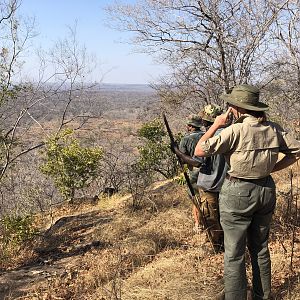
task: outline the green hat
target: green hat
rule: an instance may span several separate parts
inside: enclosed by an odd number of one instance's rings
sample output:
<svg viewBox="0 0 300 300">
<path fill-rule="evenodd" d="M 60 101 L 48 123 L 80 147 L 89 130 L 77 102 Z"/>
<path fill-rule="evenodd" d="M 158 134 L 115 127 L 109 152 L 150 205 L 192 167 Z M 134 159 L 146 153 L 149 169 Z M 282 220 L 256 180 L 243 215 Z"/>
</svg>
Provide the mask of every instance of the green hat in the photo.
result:
<svg viewBox="0 0 300 300">
<path fill-rule="evenodd" d="M 254 111 L 263 111 L 268 110 L 268 105 L 265 104 L 261 102 L 259 102 L 259 89 L 253 86 L 245 84 L 241 84 L 243 85 L 238 85 L 233 88 L 230 94 L 224 94 L 219 97 L 224 100 L 228 103 L 238 107 Z"/>
<path fill-rule="evenodd" d="M 217 116 L 222 114 L 222 109 L 220 106 L 213 104 L 208 104 L 210 105 L 206 105 L 202 111 L 198 114 L 202 117 L 202 119 L 206 121 L 211 122 L 213 123 L 215 119 Z"/>
<path fill-rule="evenodd" d="M 202 125 L 202 119 L 199 115 L 195 114 L 192 114 L 188 116 L 186 123 L 187 125 L 191 125 L 195 127 L 201 127 Z"/>
</svg>

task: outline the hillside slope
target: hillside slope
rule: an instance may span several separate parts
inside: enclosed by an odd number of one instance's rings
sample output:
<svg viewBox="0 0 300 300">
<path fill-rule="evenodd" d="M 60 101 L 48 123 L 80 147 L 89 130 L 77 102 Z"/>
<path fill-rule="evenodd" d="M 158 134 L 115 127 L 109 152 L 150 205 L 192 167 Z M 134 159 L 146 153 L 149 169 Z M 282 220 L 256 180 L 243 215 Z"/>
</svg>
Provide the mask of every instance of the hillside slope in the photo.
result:
<svg viewBox="0 0 300 300">
<path fill-rule="evenodd" d="M 3 271 L 0 275 L 0 299 L 37 299 L 146 300 L 150 299 L 167 300 L 186 300 L 213 299 L 222 288 L 223 259 L 222 254 L 213 254 L 204 234 L 192 234 L 191 204 L 186 194 L 186 190 L 172 181 L 156 182 L 149 191 L 137 210 L 132 210 L 132 198 L 128 196 L 114 196 L 110 198 L 102 198 L 96 206 L 82 203 L 72 207 L 61 207 L 52 216 L 52 225 L 47 227 L 34 244 L 23 249 L 30 253 L 12 269 Z M 290 184 L 288 172 L 274 176 L 278 183 L 278 205 L 273 224 L 270 247 L 272 258 L 273 285 L 274 299 L 300 299 L 300 264 L 299 223 L 294 226 L 290 225 L 290 219 L 285 219 L 286 205 L 290 192 Z M 49 222 L 49 217 L 45 215 L 40 219 L 45 223 Z M 296 177 L 294 177 L 293 192 L 297 189 Z M 293 229 L 297 238 L 291 243 Z M 249 279 L 251 274 L 248 270 Z"/>
</svg>

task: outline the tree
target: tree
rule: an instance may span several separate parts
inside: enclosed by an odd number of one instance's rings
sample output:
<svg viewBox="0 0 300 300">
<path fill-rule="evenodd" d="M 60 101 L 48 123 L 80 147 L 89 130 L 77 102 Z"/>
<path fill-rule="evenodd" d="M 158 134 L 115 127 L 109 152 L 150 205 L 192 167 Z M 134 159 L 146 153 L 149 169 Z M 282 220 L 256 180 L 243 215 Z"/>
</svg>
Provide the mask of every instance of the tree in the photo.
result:
<svg viewBox="0 0 300 300">
<path fill-rule="evenodd" d="M 15 83 L 13 79 L 14 77 L 19 71 L 22 65 L 22 61 L 20 61 L 21 55 L 24 51 L 25 44 L 35 35 L 33 28 L 34 28 L 34 21 L 22 20 L 17 14 L 17 10 L 21 4 L 21 0 L 6 0 L 0 2 L 0 30 L 1 34 L 0 65 L 0 105 L 12 98 L 16 97 L 18 92 L 22 86 Z"/>
<path fill-rule="evenodd" d="M 297 129 L 297 122 L 299 122 L 300 116 L 300 30 L 300 2 L 298 1 L 289 1 L 289 3 L 276 22 L 276 26 L 273 31 L 274 43 L 274 49 L 277 49 L 269 59 L 269 67 L 267 70 L 266 76 L 270 81 L 265 90 L 265 97 L 271 105 L 272 117 L 291 130 L 294 128 Z"/>
<path fill-rule="evenodd" d="M 20 4 L 19 1 L 6 1 L 7 7 L 9 3 L 15 2 L 13 13 L 3 17 L 3 22 L 7 22 L 3 29 L 10 28 L 9 32 L 0 31 L 1 41 L 5 41 L 5 46 L 2 50 L 0 75 L 2 79 L 0 89 L 2 99 L 0 103 L 0 190 L 3 200 L 0 212 L 20 209 L 21 204 L 27 202 L 27 196 L 23 194 L 25 190 L 48 191 L 52 198 L 53 192 L 48 190 L 49 182 L 42 187 L 36 183 L 36 178 L 40 176 L 38 169 L 32 167 L 38 165 L 38 154 L 36 150 L 41 148 L 45 145 L 45 141 L 53 134 L 58 133 L 67 127 L 71 127 L 75 130 L 82 127 L 90 117 L 97 117 L 94 107 L 96 94 L 86 92 L 96 85 L 90 81 L 89 75 L 95 64 L 92 57 L 88 54 L 86 48 L 78 43 L 76 36 L 76 27 L 70 27 L 66 38 L 61 39 L 54 45 L 52 49 L 40 50 L 40 64 L 36 69 L 40 71 L 37 77 L 29 79 L 22 74 L 22 61 L 18 60 L 23 50 L 29 52 L 26 42 L 34 36 L 33 27 L 23 23 L 17 19 L 17 11 Z M 48 197 L 36 195 L 35 199 L 41 199 L 45 202 Z M 28 179 L 27 169 L 30 169 L 30 175 L 32 179 Z M 38 203 L 39 208 L 45 203 Z M 23 208 L 29 206 L 24 204 Z"/>
<path fill-rule="evenodd" d="M 75 195 L 75 191 L 88 186 L 98 175 L 101 159 L 103 154 L 102 149 L 98 147 L 90 148 L 80 146 L 78 140 L 72 137 L 73 130 L 65 130 L 49 139 L 46 143 L 46 149 L 44 153 L 44 159 L 45 161 L 41 168 L 42 173 L 53 179 L 55 185 L 66 200 L 72 201 Z"/>
<path fill-rule="evenodd" d="M 177 173 L 178 169 L 177 160 L 175 156 L 170 149 L 170 144 L 168 140 L 166 140 L 166 134 L 163 128 L 163 124 L 157 118 L 151 121 L 144 124 L 138 132 L 139 137 L 145 140 L 144 145 L 139 147 L 139 156 L 137 165 L 138 165 L 141 171 L 146 170 L 149 177 L 153 176 L 153 172 L 161 175 L 166 178 L 170 178 L 174 177 Z"/>
<path fill-rule="evenodd" d="M 231 1 L 215 0 L 211 1 L 201 0 L 177 0 L 171 1 L 159 0 L 155 1 L 147 0 L 141 0 L 134 4 L 116 4 L 106 8 L 112 18 L 112 26 L 120 30 L 125 30 L 133 32 L 133 38 L 131 42 L 138 46 L 140 50 L 154 56 L 156 60 L 169 66 L 171 70 L 170 76 L 166 76 L 155 85 L 162 97 L 166 94 L 166 99 L 176 100 L 180 103 L 198 99 L 198 103 L 219 103 L 217 95 L 228 90 L 234 85 L 248 82 L 259 84 L 262 78 L 258 75 L 264 67 L 265 59 L 273 49 L 268 48 L 268 42 L 270 38 L 270 30 L 279 14 L 286 5 L 287 1 L 263 1 L 237 0 Z M 172 98 L 168 97 L 172 89 Z"/>
<path fill-rule="evenodd" d="M 25 110 L 17 111 L 12 104 L 24 91 L 28 91 L 28 86 L 19 82 L 17 83 L 15 78 L 19 73 L 22 66 L 21 55 L 25 50 L 25 46 L 29 40 L 35 36 L 34 29 L 34 22 L 22 19 L 17 15 L 17 11 L 22 2 L 18 0 L 7 0 L 0 3 L 0 30 L 1 34 L 0 65 L 0 150 L 1 165 L 0 176 L 0 181 L 12 160 L 12 150 L 16 145 L 16 131 L 17 125 L 20 121 Z M 14 109 L 15 114 L 11 113 Z"/>
</svg>

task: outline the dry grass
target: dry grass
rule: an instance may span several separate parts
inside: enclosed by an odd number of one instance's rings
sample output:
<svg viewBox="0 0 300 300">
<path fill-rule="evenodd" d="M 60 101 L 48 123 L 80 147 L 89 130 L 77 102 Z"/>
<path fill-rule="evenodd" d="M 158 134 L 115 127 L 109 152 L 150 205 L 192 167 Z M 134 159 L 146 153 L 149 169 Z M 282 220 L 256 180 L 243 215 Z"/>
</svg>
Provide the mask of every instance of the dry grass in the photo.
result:
<svg viewBox="0 0 300 300">
<path fill-rule="evenodd" d="M 52 237 L 45 246 L 49 247 L 50 242 L 54 250 L 60 249 L 64 255 L 71 254 L 68 264 L 64 264 L 64 271 L 58 275 L 49 277 L 47 281 L 31 286 L 31 291 L 19 299 L 68 299 L 111 300 L 178 300 L 212 299 L 222 289 L 223 259 L 221 254 L 213 255 L 203 235 L 193 235 L 192 230 L 191 205 L 184 188 L 177 186 L 172 182 L 164 182 L 164 184 L 158 183 L 148 193 L 139 210 L 132 210 L 130 197 L 114 197 L 100 200 L 96 207 L 77 207 L 78 219 L 75 213 L 64 223 L 57 222 L 52 228 Z M 270 245 L 272 260 L 272 282 L 275 299 L 300 299 L 299 275 L 300 265 L 299 222 L 285 217 L 286 207 L 290 188 L 289 179 L 289 171 L 274 175 L 278 188 L 278 204 L 273 224 Z M 99 241 L 100 246 L 90 248 L 86 251 L 76 252 L 74 247 L 79 240 L 85 243 Z M 59 212 L 55 212 L 56 220 L 62 220 Z M 248 277 L 251 277 L 250 265 L 248 260 Z M 295 229 L 295 238 L 292 243 L 293 229 Z M 108 222 L 99 222 L 105 218 L 109 218 Z M 82 226 L 90 222 L 91 227 Z"/>
<path fill-rule="evenodd" d="M 204 253 L 201 249 L 193 248 L 189 249 L 181 249 L 168 250 L 158 256 L 155 261 L 148 265 L 131 276 L 124 282 L 123 295 L 123 299 L 188 299 L 209 299 L 209 294 L 214 296 L 214 293 L 223 287 L 218 282 L 221 277 L 221 271 L 215 262 L 222 261 L 221 255 L 214 256 L 212 264 L 212 256 Z"/>
</svg>

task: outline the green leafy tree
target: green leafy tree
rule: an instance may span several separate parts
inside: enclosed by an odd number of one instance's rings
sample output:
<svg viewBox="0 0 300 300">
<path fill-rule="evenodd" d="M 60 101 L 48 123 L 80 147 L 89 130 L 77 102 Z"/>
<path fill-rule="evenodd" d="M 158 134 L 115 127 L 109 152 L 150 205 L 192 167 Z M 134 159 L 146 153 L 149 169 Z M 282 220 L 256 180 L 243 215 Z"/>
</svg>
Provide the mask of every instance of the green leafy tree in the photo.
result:
<svg viewBox="0 0 300 300">
<path fill-rule="evenodd" d="M 144 145 L 139 147 L 139 159 L 138 163 L 142 171 L 143 170 L 148 170 L 149 177 L 151 174 L 158 173 L 167 178 L 172 178 L 177 174 L 178 170 L 177 160 L 175 156 L 170 149 L 170 143 L 165 131 L 163 125 L 160 120 L 156 119 L 151 121 L 144 124 L 138 132 L 138 136 L 144 139 L 145 141 Z"/>
<path fill-rule="evenodd" d="M 34 226 L 34 218 L 28 215 L 26 216 L 4 216 L 0 221 L 1 238 L 0 240 L 3 245 L 7 245 L 9 244 L 16 245 L 20 244 L 25 241 L 30 239 L 37 233 L 37 229 Z"/>
<path fill-rule="evenodd" d="M 41 168 L 42 173 L 52 178 L 56 187 L 57 187 L 66 200 L 72 201 L 74 199 L 75 191 L 86 187 L 97 177 L 103 152 L 101 148 L 97 147 L 92 148 L 80 146 L 78 140 L 72 136 L 73 130 L 67 129 L 55 136 L 50 138 L 46 143 L 46 150 L 44 151 L 45 161 Z"/>
</svg>

